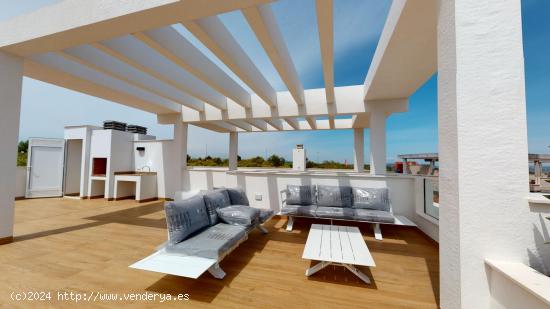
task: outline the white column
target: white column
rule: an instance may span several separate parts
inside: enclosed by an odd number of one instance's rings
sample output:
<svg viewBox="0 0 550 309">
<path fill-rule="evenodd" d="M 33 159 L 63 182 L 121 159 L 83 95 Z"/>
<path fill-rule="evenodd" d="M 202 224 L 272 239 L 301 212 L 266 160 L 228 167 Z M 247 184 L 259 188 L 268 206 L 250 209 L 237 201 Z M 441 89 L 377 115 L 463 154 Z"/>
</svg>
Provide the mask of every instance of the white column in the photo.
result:
<svg viewBox="0 0 550 309">
<path fill-rule="evenodd" d="M 183 190 L 182 176 L 184 171 L 187 167 L 187 150 L 188 124 L 183 122 L 180 115 L 179 115 L 174 125 L 174 170 L 175 174 L 173 179 L 174 183 L 173 192 Z"/>
<path fill-rule="evenodd" d="M 384 111 L 377 109 L 373 107 L 372 111 L 370 113 L 370 173 L 373 175 L 384 175 L 386 172 L 386 116 Z"/>
<path fill-rule="evenodd" d="M 238 133 L 236 132 L 230 132 L 229 135 L 229 170 L 237 170 L 238 162 Z"/>
<path fill-rule="evenodd" d="M 410 171 L 408 165 L 408 159 L 403 159 L 403 174 L 410 174 Z"/>
<path fill-rule="evenodd" d="M 357 172 L 364 172 L 364 128 L 357 128 L 353 130 L 354 134 L 354 171 Z"/>
<path fill-rule="evenodd" d="M 438 107 L 440 172 L 439 176 L 440 208 L 439 232 L 440 258 L 440 291 L 442 308 L 490 308 L 490 292 L 487 269 L 483 259 L 490 258 L 498 260 L 528 262 L 528 249 L 534 246 L 533 226 L 529 219 L 529 209 L 526 197 L 528 193 L 528 163 L 524 74 L 520 0 L 439 0 L 438 41 Z M 506 177 L 502 177 L 502 171 L 506 171 Z"/>
<path fill-rule="evenodd" d="M 16 169 L 16 158 L 20 119 L 21 98 L 23 70 L 23 60 L 19 58 L 0 51 L 0 146 L 0 240 L 0 244 L 11 241 L 13 233 L 14 208 Z"/>
</svg>

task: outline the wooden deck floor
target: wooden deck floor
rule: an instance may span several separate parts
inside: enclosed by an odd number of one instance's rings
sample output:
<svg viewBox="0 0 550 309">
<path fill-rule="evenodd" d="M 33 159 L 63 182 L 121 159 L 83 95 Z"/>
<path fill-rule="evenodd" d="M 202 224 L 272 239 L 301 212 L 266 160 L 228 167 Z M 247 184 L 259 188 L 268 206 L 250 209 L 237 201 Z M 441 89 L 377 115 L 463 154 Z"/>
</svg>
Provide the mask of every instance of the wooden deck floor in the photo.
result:
<svg viewBox="0 0 550 309">
<path fill-rule="evenodd" d="M 129 303 L 139 307 L 164 307 L 188 305 L 199 307 L 213 305 L 217 307 L 340 308 L 389 308 L 393 307 L 424 308 L 437 308 L 439 284 L 438 247 L 415 227 L 383 227 L 384 240 L 380 242 L 374 239 L 371 227 L 365 224 L 359 226 L 377 265 L 373 268 L 361 268 L 374 282 L 368 287 L 345 269 L 331 266 L 308 278 L 303 273 L 311 263 L 301 258 L 310 223 L 324 221 L 299 219 L 295 223 L 295 230 L 289 233 L 284 230 L 285 218 L 276 217 L 267 224 L 270 233 L 265 236 L 254 230 L 247 240 L 220 264 L 228 275 L 222 280 L 213 279 L 208 273 L 196 280 L 131 269 L 127 266 L 151 253 L 165 240 L 166 234 L 162 202 L 138 204 L 128 200 L 109 202 L 101 200 L 38 199 L 16 201 L 15 238 L 13 243 L 0 246 L 0 303 L 11 307 L 48 306 L 61 307 L 74 307 L 75 303 L 70 301 L 58 301 L 58 292 L 98 293 L 138 293 L 189 294 L 189 302 L 174 301 L 161 303 L 157 301 L 80 301 L 77 305 L 88 307 L 114 307 Z M 11 301 L 11 292 L 51 291 L 52 301 Z"/>
</svg>

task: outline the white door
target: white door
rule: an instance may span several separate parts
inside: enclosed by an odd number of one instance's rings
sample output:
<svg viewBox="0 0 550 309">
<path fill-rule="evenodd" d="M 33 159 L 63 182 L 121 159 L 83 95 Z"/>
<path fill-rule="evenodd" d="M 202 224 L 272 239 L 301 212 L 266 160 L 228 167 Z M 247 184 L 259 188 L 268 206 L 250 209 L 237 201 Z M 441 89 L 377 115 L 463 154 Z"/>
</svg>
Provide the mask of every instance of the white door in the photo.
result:
<svg viewBox="0 0 550 309">
<path fill-rule="evenodd" d="M 62 196 L 64 165 L 64 153 L 65 143 L 64 139 L 29 138 L 27 166 L 27 179 L 26 198 L 51 197 Z"/>
</svg>

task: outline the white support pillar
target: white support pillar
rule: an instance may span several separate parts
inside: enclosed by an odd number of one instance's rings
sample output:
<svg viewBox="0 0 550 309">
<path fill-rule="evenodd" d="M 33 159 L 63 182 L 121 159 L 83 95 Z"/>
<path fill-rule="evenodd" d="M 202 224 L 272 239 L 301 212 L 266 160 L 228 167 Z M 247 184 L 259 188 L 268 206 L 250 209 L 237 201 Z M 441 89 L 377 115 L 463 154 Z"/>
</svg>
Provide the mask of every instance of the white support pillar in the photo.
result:
<svg viewBox="0 0 550 309">
<path fill-rule="evenodd" d="M 370 173 L 373 175 L 384 175 L 386 172 L 386 115 L 384 111 L 373 107 L 370 116 Z"/>
<path fill-rule="evenodd" d="M 229 169 L 230 171 L 237 170 L 238 162 L 238 133 L 236 132 L 230 132 L 229 135 Z"/>
<path fill-rule="evenodd" d="M 354 171 L 357 172 L 364 172 L 364 128 L 355 128 L 354 131 Z"/>
<path fill-rule="evenodd" d="M 183 183 L 182 178 L 183 174 L 187 168 L 187 152 L 188 147 L 187 143 L 188 133 L 188 124 L 183 122 L 180 114 L 177 118 L 174 124 L 174 130 L 173 134 L 174 138 L 174 170 L 176 173 L 174 176 L 174 192 L 178 191 L 183 190 Z"/>
<path fill-rule="evenodd" d="M 445 308 L 491 308 L 491 299 L 489 283 L 490 274 L 484 263 L 485 258 L 515 262 L 528 263 L 529 249 L 534 247 L 533 226 L 529 219 L 528 190 L 528 163 L 521 11 L 521 0 L 439 0 L 438 29 L 438 107 L 440 171 L 439 175 L 440 211 L 439 230 L 440 260 L 440 307 Z M 507 171 L 505 177 L 498 171 Z"/>
<path fill-rule="evenodd" d="M 410 170 L 408 164 L 408 159 L 403 159 L 403 168 L 402 175 L 403 173 L 405 175 L 410 174 Z"/>
<path fill-rule="evenodd" d="M 23 67 L 23 60 L 19 58 L 0 51 L 0 149 L 0 244 L 11 242 L 13 233 L 16 168 L 16 158 L 20 119 Z"/>
</svg>

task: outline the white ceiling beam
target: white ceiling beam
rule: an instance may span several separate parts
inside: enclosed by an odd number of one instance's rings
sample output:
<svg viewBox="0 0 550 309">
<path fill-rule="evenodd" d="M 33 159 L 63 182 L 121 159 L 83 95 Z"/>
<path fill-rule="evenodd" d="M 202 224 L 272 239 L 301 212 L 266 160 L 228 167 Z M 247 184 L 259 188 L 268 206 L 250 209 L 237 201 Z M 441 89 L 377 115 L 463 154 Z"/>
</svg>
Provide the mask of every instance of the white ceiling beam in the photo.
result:
<svg viewBox="0 0 550 309">
<path fill-rule="evenodd" d="M 241 47 L 217 16 L 211 16 L 202 19 L 184 22 L 182 24 L 231 70 L 261 98 L 270 106 L 276 106 L 277 102 L 276 92 Z"/>
<path fill-rule="evenodd" d="M 107 100 L 155 114 L 161 114 L 181 112 L 181 106 L 174 103 L 169 105 L 158 104 L 144 99 L 121 90 L 115 89 L 111 85 L 101 84 L 102 81 L 92 82 L 84 77 L 73 75 L 66 72 L 25 58 L 24 67 L 24 72 L 25 76 L 61 87 Z"/>
<path fill-rule="evenodd" d="M 174 29 L 169 27 L 138 33 L 134 33 L 135 37 L 168 59 L 189 72 L 219 92 L 231 99 L 238 104 L 246 108 L 250 108 L 250 94 L 237 83 L 215 64 Z"/>
<path fill-rule="evenodd" d="M 329 121 L 329 125 L 330 129 L 334 129 L 335 127 L 335 117 L 330 115 L 329 115 L 328 119 Z"/>
<path fill-rule="evenodd" d="M 328 103 L 333 103 L 335 99 L 334 90 L 334 41 L 333 18 L 333 0 L 317 0 L 316 3 L 317 21 L 320 44 L 321 56 L 323 67 L 323 75 L 327 100 Z"/>
<path fill-rule="evenodd" d="M 360 113 L 368 112 L 371 105 L 378 102 L 384 105 L 385 111 L 392 112 L 406 112 L 409 104 L 407 99 L 386 100 L 363 102 L 363 85 L 354 86 L 335 87 L 335 103 L 332 105 L 326 103 L 325 89 L 309 89 L 305 91 L 306 104 L 302 106 L 297 106 L 289 92 L 285 91 L 277 93 L 278 109 L 273 109 L 268 106 L 258 97 L 254 95 L 252 97 L 252 106 L 249 110 L 245 110 L 233 103 L 228 105 L 228 109 L 225 113 L 206 105 L 204 115 L 189 109 L 184 110 L 184 121 L 190 122 L 197 121 L 243 119 L 258 119 L 315 116 L 325 116 L 329 115 L 329 107 L 334 106 L 334 115 L 350 115 Z"/>
<path fill-rule="evenodd" d="M 264 121 L 265 121 L 276 130 L 279 131 L 285 130 L 284 129 L 281 119 L 264 119 Z"/>
<path fill-rule="evenodd" d="M 268 129 L 267 122 L 261 119 L 247 119 L 243 121 L 245 121 L 256 128 L 261 131 L 267 131 Z"/>
<path fill-rule="evenodd" d="M 135 43 L 142 44 L 138 41 L 130 42 L 132 36 L 129 36 L 124 39 L 116 39 L 103 43 L 94 43 L 90 44 L 97 49 L 122 62 L 171 86 L 191 95 L 204 102 L 222 110 L 227 110 L 227 101 L 225 97 L 186 71 L 182 70 L 171 72 L 165 71 L 162 73 L 160 72 L 159 63 L 154 61 L 150 55 L 140 53 L 137 48 L 132 48 L 131 43 Z M 122 52 L 131 53 L 127 55 Z"/>
<path fill-rule="evenodd" d="M 366 101 L 402 98 L 408 98 L 436 72 L 437 68 L 437 0 L 410 1 L 400 0 L 394 0 L 392 5 L 364 83 L 364 97 Z"/>
<path fill-rule="evenodd" d="M 273 13 L 268 5 L 261 5 L 259 6 L 252 6 L 242 10 L 245 17 L 275 68 L 288 89 L 297 105 L 302 105 L 305 103 L 304 90 L 295 67 L 293 63 L 288 50 Z"/>
<path fill-rule="evenodd" d="M 161 113 L 174 112 L 181 112 L 183 106 L 165 98 L 164 98 L 118 79 L 112 77 L 108 75 L 92 69 L 76 61 L 72 61 L 55 53 L 44 54 L 33 56 L 30 60 L 51 68 L 55 70 L 58 70 L 94 84 L 97 84 L 131 96 L 139 98 L 143 102 L 151 102 L 151 104 L 160 106 Z M 46 82 L 57 84 L 56 81 L 57 76 L 53 75 L 51 80 L 43 80 Z M 188 109 L 194 112 L 199 112 L 194 110 Z M 152 107 L 148 110 L 156 109 Z"/>
<path fill-rule="evenodd" d="M 125 68 L 123 63 L 116 63 L 107 59 L 108 55 L 104 54 L 90 46 L 81 46 L 56 53 L 71 61 L 76 62 L 89 68 L 123 81 L 136 87 L 177 103 L 188 107 L 197 111 L 204 111 L 204 103 L 197 99 L 186 94 L 165 86 L 160 82 L 149 76 L 144 74 L 139 71 L 134 72 Z M 140 77 L 139 73 L 143 74 Z"/>
<path fill-rule="evenodd" d="M 316 130 L 317 128 L 316 120 L 315 117 L 310 116 L 306 116 L 308 117 L 305 117 L 305 119 L 308 124 L 312 130 Z"/>
<path fill-rule="evenodd" d="M 229 121 L 225 121 L 228 123 L 245 131 L 253 131 L 253 129 L 251 125 L 243 120 L 227 120 Z"/>
<path fill-rule="evenodd" d="M 294 118 L 288 117 L 284 118 L 284 119 L 290 127 L 291 127 L 295 130 L 300 130 L 299 124 L 297 120 Z"/>
<path fill-rule="evenodd" d="M 125 35 L 174 24 L 182 21 L 193 20 L 241 9 L 245 7 L 271 2 L 273 0 L 188 0 L 184 1 L 176 0 L 155 0 L 139 1 L 117 0 L 102 0 L 101 2 L 95 1 L 58 1 L 52 4 L 26 14 L 19 15 L 0 24 L 0 48 L 10 53 L 22 56 L 26 56 L 60 50 L 83 44 L 87 44 Z"/>
</svg>

